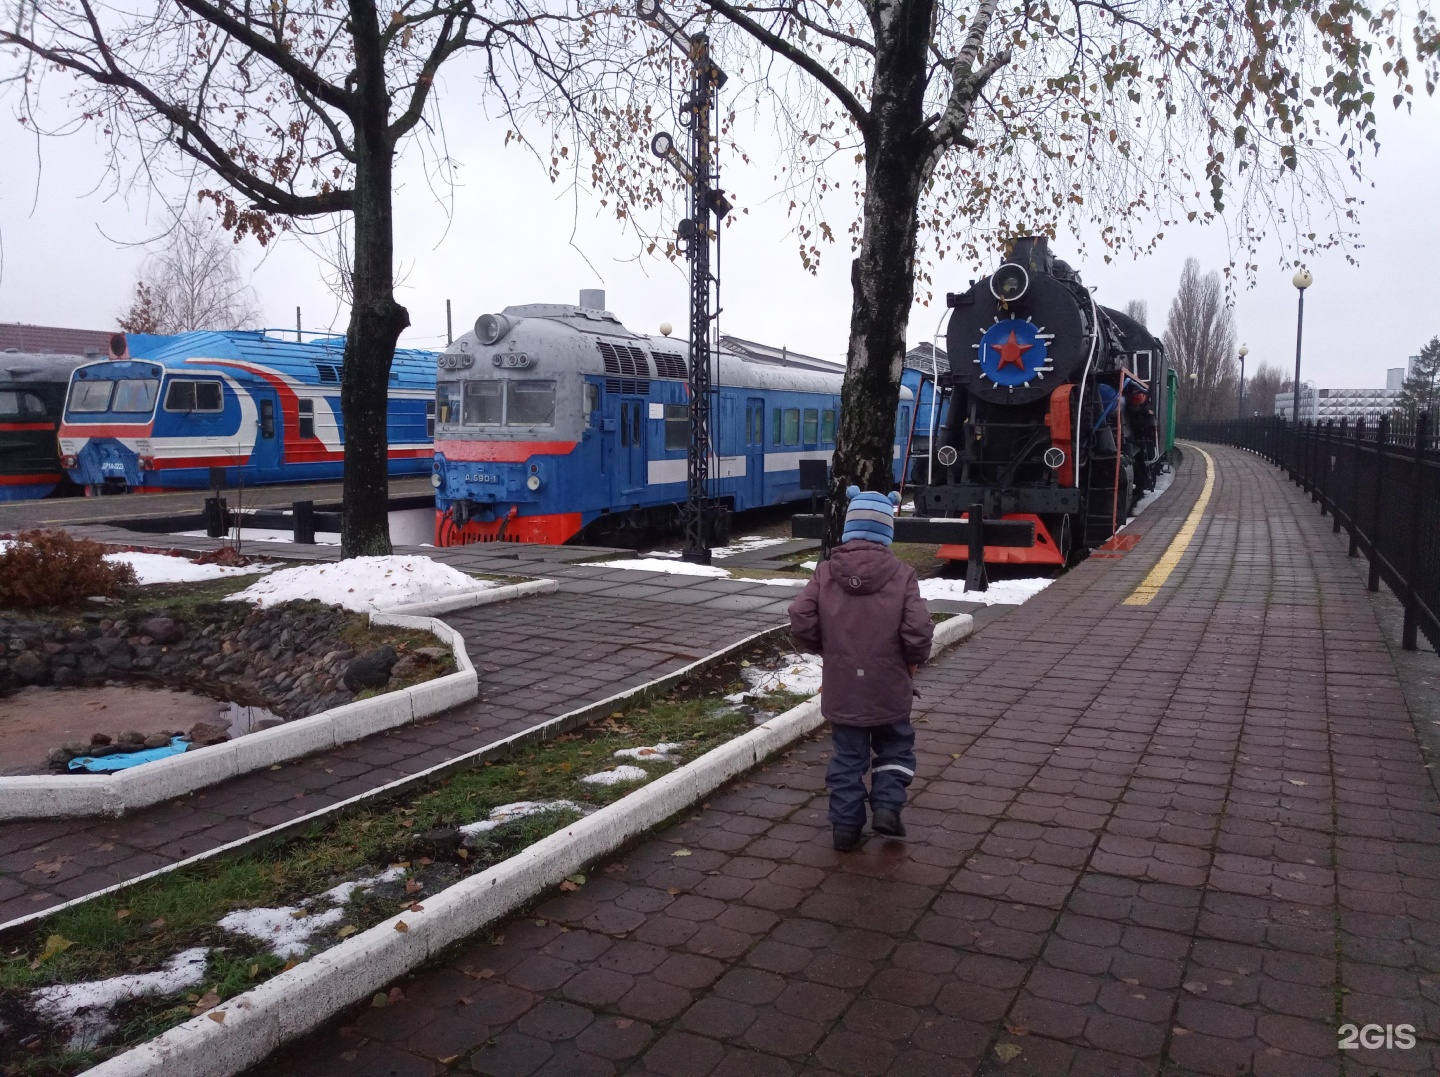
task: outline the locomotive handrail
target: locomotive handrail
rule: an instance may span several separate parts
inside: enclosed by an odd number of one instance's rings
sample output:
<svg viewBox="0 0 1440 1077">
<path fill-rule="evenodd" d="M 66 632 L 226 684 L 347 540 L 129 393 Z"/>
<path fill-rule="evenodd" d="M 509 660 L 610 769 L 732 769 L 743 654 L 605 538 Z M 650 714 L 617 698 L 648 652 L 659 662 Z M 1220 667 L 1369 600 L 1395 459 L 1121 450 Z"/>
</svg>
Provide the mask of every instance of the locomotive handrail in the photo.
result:
<svg viewBox="0 0 1440 1077">
<path fill-rule="evenodd" d="M 968 545 L 970 536 L 970 521 L 953 518 L 896 516 L 894 540 L 898 542 L 947 545 Z M 982 519 L 983 546 L 1029 548 L 1035 545 L 1035 526 L 1032 521 L 993 519 Z M 821 514 L 797 514 L 792 519 L 792 538 L 824 539 L 826 517 Z"/>
</svg>

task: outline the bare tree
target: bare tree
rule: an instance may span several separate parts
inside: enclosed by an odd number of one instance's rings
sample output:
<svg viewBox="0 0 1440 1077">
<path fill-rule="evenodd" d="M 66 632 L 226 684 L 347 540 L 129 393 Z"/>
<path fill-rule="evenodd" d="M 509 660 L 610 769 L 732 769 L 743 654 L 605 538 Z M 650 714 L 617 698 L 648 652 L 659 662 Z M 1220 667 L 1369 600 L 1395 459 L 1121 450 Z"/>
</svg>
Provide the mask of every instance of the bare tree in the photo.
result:
<svg viewBox="0 0 1440 1077">
<path fill-rule="evenodd" d="M 1148 305 L 1146 301 L 1133 299 L 1126 302 L 1124 313 L 1143 326 L 1148 327 Z"/>
<path fill-rule="evenodd" d="M 118 324 L 125 332 L 170 334 L 199 330 L 230 330 L 252 327 L 260 317 L 255 294 L 242 278 L 234 242 L 210 219 L 194 212 L 179 216 L 170 232 L 163 239 L 161 249 L 147 258 L 140 271 L 134 302 Z"/>
<path fill-rule="evenodd" d="M 758 124 L 772 123 L 783 154 L 775 177 L 795 216 L 802 262 L 812 268 L 826 246 L 847 233 L 854 253 L 848 363 L 833 479 L 837 495 L 848 483 L 889 488 L 894 418 L 911 302 L 932 296 L 931 267 L 951 256 L 986 265 L 1017 234 L 1095 231 L 1109 256 L 1154 248 L 1153 223 L 1226 218 L 1227 228 L 1247 253 L 1270 230 L 1298 249 L 1343 241 L 1354 219 L 1345 185 L 1373 131 L 1371 64 L 1387 25 L 1357 8 L 1336 15 L 1323 0 L 1118 0 L 1002 7 L 997 0 L 674 0 L 675 18 L 709 34 L 715 57 L 730 77 L 725 96 Z M 604 114 L 583 133 L 593 153 L 575 164 L 579 177 L 617 201 L 616 215 L 632 220 L 662 197 L 641 163 L 649 135 L 664 117 L 653 101 L 680 80 L 667 63 L 668 45 L 657 38 L 646 60 L 658 71 L 653 92 L 637 94 L 630 81 L 590 112 Z M 853 221 L 830 223 L 834 191 L 852 191 L 859 211 Z M 1409 63 L 1385 67 L 1403 95 Z M 832 498 L 831 531 L 837 532 L 843 497 Z M 648 69 L 638 63 L 625 77 L 638 81 Z M 724 135 L 739 140 L 734 113 Z"/>
<path fill-rule="evenodd" d="M 1168 358 L 1179 376 L 1177 415 L 1181 421 L 1225 418 L 1234 414 L 1238 381 L 1235 357 L 1235 329 L 1218 271 L 1201 275 L 1198 259 L 1188 258 L 1183 267 L 1179 288 L 1171 306 L 1164 335 Z"/>
<path fill-rule="evenodd" d="M 1284 370 L 1262 362 L 1246 381 L 1244 403 L 1246 417 L 1272 417 L 1275 413 L 1275 399 L 1278 394 L 1292 391 L 1293 379 L 1285 374 Z"/>
<path fill-rule="evenodd" d="M 113 169 L 123 173 L 135 159 L 153 183 L 178 154 L 213 174 L 219 185 L 199 193 L 221 210 L 224 228 L 265 242 L 297 220 L 349 217 L 352 230 L 351 303 L 341 395 L 345 429 L 344 556 L 388 553 L 386 413 L 390 365 L 398 336 L 410 319 L 394 293 L 393 178 L 396 157 L 413 139 L 438 130 L 433 91 L 442 66 L 465 51 L 484 55 L 484 88 L 504 94 L 539 70 L 558 71 L 539 31 L 553 16 L 526 6 L 528 0 L 494 0 L 480 8 L 471 0 L 283 0 L 262 4 L 227 0 L 163 0 L 137 6 L 99 0 L 9 0 L 0 43 L 19 48 L 22 122 L 40 126 L 40 104 L 49 78 L 69 76 L 60 92 L 110 140 Z"/>
</svg>

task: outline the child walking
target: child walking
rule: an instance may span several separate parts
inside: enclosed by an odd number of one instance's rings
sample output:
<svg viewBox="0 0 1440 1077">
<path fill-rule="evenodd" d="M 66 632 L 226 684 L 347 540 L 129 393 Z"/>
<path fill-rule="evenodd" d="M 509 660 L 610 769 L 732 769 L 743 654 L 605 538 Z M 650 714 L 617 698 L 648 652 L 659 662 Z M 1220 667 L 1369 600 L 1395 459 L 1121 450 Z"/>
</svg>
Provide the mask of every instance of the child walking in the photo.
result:
<svg viewBox="0 0 1440 1077">
<path fill-rule="evenodd" d="M 882 835 L 905 836 L 900 816 L 915 769 L 914 732 L 910 722 L 913 674 L 929 654 L 934 629 L 913 568 L 891 552 L 898 495 L 864 492 L 852 485 L 842 538 L 789 609 L 792 636 L 797 645 L 823 657 L 822 713 L 832 726 L 832 751 L 826 778 L 830 792 L 829 813 L 836 851 L 849 852 L 861 844 L 868 799 L 873 830 Z M 868 795 L 864 780 L 867 770 L 872 774 Z"/>
</svg>

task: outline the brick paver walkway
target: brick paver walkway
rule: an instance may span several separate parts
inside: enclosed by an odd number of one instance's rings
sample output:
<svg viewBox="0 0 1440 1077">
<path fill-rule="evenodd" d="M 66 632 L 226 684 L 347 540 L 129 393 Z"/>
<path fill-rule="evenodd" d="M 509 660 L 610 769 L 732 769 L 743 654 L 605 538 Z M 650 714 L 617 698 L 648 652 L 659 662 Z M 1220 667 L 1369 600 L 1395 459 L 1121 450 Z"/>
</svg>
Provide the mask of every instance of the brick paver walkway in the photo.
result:
<svg viewBox="0 0 1440 1077">
<path fill-rule="evenodd" d="M 1440 810 L 1374 614 L 1326 520 L 1257 457 L 1214 448 L 1216 492 L 1193 547 L 1150 607 L 1120 606 L 1173 536 L 1199 491 L 1204 465 L 1193 451 L 1170 493 L 1135 524 L 1145 539 L 1123 560 L 1090 561 L 920 674 L 920 762 L 905 843 L 872 839 L 860 854 L 834 854 L 824 816 L 823 740 L 808 742 L 714 797 L 689 817 L 594 870 L 581 891 L 558 895 L 402 984 L 404 1002 L 353 1012 L 259 1066 L 254 1074 L 422 1075 L 445 1072 L 576 1077 L 624 1072 L 687 1076 L 1013 1074 L 1251 1074 L 1286 1077 L 1381 1072 L 1435 1074 L 1440 1058 Z M 1421 1042 L 1413 1049 L 1337 1051 L 1340 1023 L 1414 1024 Z"/>
<path fill-rule="evenodd" d="M 668 673 L 755 632 L 784 622 L 783 589 L 725 582 L 686 587 L 684 579 L 547 564 L 520 566 L 502 550 L 471 547 L 453 551 L 425 551 L 473 569 L 555 576 L 562 581 L 562 591 L 444 615 L 445 621 L 461 631 L 481 680 L 481 699 L 431 718 L 269 770 L 257 771 L 124 817 L 0 823 L 0 925 L 290 821 Z"/>
</svg>

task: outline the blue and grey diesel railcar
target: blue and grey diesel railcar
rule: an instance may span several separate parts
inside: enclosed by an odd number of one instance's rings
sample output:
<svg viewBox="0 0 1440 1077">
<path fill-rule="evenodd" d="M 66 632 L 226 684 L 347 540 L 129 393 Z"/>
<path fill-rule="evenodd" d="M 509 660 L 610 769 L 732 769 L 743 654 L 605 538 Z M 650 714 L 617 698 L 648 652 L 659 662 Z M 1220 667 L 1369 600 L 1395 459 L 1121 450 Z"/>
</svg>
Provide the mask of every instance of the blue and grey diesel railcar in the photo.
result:
<svg viewBox="0 0 1440 1077">
<path fill-rule="evenodd" d="M 484 541 L 515 541 L 557 544 L 579 539 L 628 545 L 675 524 L 677 506 L 685 500 L 689 428 L 686 342 L 634 333 L 597 306 L 529 303 L 484 316 L 438 358 L 434 482 L 437 492 L 436 543 L 449 546 Z M 737 511 L 801 500 L 799 461 L 831 459 L 844 369 L 813 358 L 726 339 L 713 360 L 711 493 Z M 911 429 L 912 392 L 904 387 L 896 420 L 895 467 L 898 480 L 904 438 Z"/>
<path fill-rule="evenodd" d="M 118 357 L 82 365 L 73 373 L 59 438 L 63 462 L 72 479 L 92 492 L 135 492 L 208 486 L 211 468 L 224 468 L 228 483 L 249 485 L 336 479 L 342 477 L 345 433 L 340 398 L 344 338 L 292 341 L 259 330 L 118 337 Z M 390 476 L 422 475 L 430 470 L 433 439 L 435 352 L 396 349 L 391 369 L 387 418 Z"/>
</svg>

